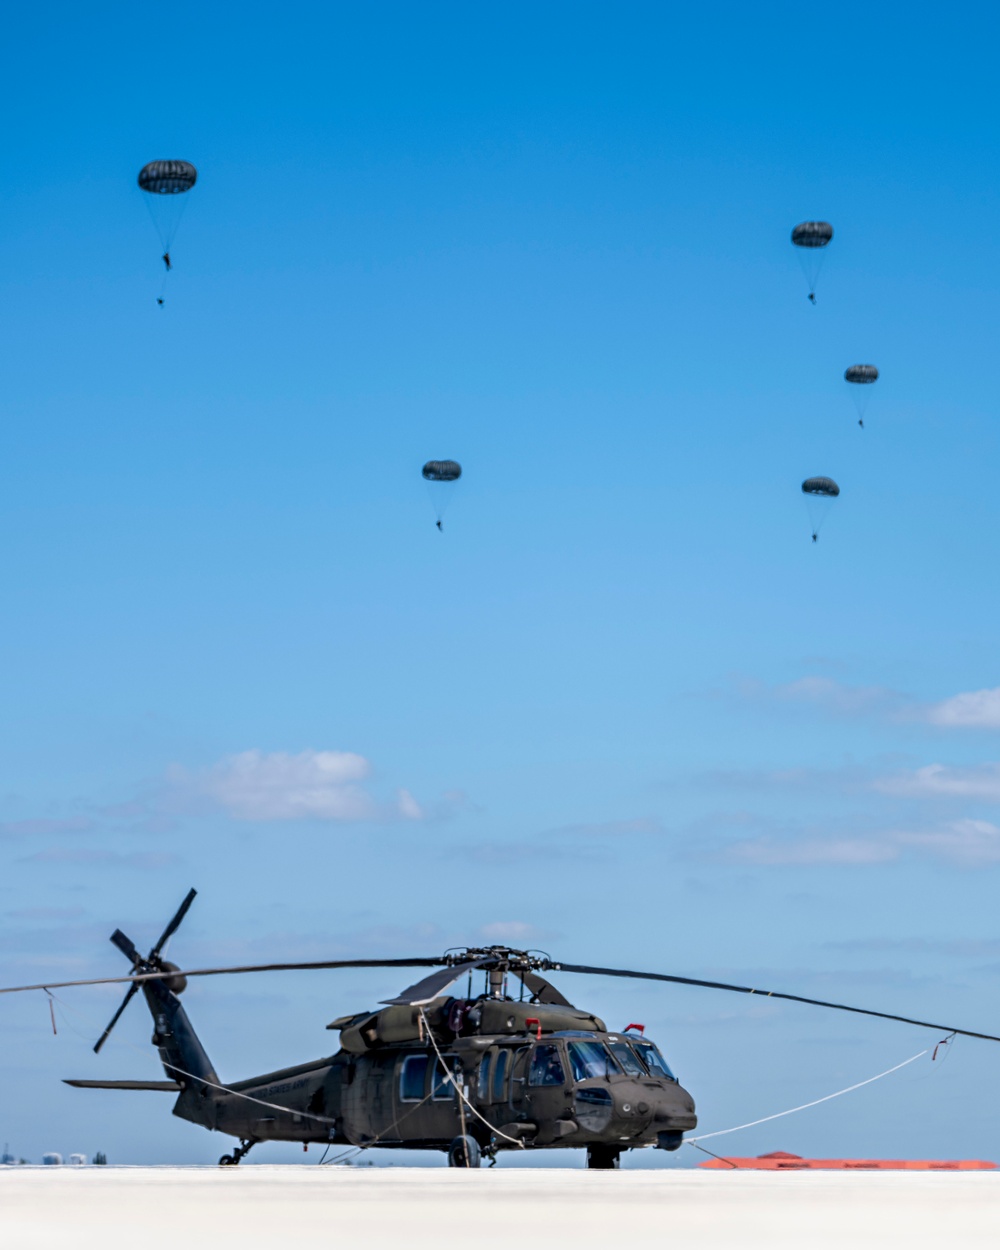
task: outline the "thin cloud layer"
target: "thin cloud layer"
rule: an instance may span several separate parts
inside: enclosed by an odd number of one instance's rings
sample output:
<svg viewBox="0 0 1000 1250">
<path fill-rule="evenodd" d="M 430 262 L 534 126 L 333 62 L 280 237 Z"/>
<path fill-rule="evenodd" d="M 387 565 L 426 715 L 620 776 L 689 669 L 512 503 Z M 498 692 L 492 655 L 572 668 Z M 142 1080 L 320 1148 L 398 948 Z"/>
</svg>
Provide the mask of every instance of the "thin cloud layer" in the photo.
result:
<svg viewBox="0 0 1000 1250">
<path fill-rule="evenodd" d="M 746 698 L 770 700 L 793 704 L 807 704 L 840 716 L 872 718 L 900 722 L 921 722 L 943 728 L 1000 729 L 1000 687 L 958 693 L 941 701 L 926 702 L 887 687 L 854 685 L 823 676 L 808 675 L 791 682 L 772 686 L 754 681 L 740 682 L 740 691 Z"/>
<path fill-rule="evenodd" d="M 773 694 L 782 700 L 816 704 L 843 715 L 877 714 L 882 715 L 897 714 L 908 701 L 908 696 L 881 686 L 852 686 L 829 678 L 817 676 L 808 676 L 774 688 Z"/>
<path fill-rule="evenodd" d="M 810 836 L 802 839 L 765 836 L 733 843 L 721 856 L 730 862 L 763 866 L 870 866 L 896 862 L 909 853 L 920 853 L 964 867 L 977 867 L 1000 862 L 1000 827 L 988 821 L 963 819 L 933 829 L 920 831 L 888 831 L 865 837 L 830 837 Z"/>
<path fill-rule="evenodd" d="M 192 797 L 238 820 L 255 822 L 313 820 L 329 822 L 353 822 L 400 818 L 414 820 L 424 816 L 421 807 L 407 790 L 399 791 L 393 804 L 379 803 L 363 784 L 371 775 L 371 763 L 356 753 L 332 750 L 306 750 L 296 754 L 250 750 L 225 757 L 210 768 L 194 774 L 178 768 L 171 771 L 170 782 L 175 795 Z"/>
<path fill-rule="evenodd" d="M 988 763 L 964 767 L 953 767 L 935 763 L 914 770 L 876 779 L 873 783 L 873 788 L 885 794 L 904 797 L 927 798 L 972 798 L 1000 801 L 1000 763 Z"/>
</svg>

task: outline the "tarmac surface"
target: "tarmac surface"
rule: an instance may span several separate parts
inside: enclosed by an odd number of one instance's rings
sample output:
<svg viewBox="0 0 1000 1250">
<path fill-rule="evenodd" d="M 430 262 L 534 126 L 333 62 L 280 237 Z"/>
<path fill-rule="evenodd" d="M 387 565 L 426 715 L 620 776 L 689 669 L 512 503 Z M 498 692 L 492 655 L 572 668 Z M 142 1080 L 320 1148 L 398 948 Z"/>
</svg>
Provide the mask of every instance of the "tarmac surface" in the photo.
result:
<svg viewBox="0 0 1000 1250">
<path fill-rule="evenodd" d="M 539 1169 L 466 1170 L 243 1165 L 237 1168 L 0 1167 L 0 1245 L 20 1250 L 69 1246 L 77 1250 L 188 1250 L 290 1246 L 297 1240 L 319 1245 L 426 1250 L 452 1246 L 557 1246 L 583 1250 L 639 1244 L 688 1246 L 695 1250 L 806 1250 L 957 1246 L 965 1250 L 1000 1246 L 1000 1173 L 799 1173 L 699 1172 L 691 1170 L 597 1172 Z"/>
</svg>

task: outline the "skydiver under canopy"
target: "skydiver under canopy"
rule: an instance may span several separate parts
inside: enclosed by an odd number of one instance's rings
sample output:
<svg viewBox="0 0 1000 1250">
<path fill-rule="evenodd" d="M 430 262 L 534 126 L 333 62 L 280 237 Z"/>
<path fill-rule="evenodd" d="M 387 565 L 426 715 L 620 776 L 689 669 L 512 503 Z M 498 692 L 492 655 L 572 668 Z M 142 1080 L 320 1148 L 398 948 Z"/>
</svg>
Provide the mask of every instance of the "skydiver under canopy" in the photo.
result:
<svg viewBox="0 0 1000 1250">
<path fill-rule="evenodd" d="M 160 160 L 150 162 L 141 169 L 138 176 L 138 184 L 160 239 L 162 250 L 161 259 L 168 275 L 172 269 L 171 249 L 187 200 L 187 195 L 197 182 L 197 169 L 190 162 L 178 160 Z M 163 291 L 157 301 L 158 306 L 163 306 Z"/>
<path fill-rule="evenodd" d="M 813 543 L 817 543 L 819 531 L 831 504 L 840 495 L 840 488 L 834 480 L 825 476 L 806 478 L 801 487 L 810 516 Z"/>
<path fill-rule="evenodd" d="M 461 465 L 453 460 L 433 460 L 425 463 L 422 468 L 422 475 L 428 486 L 436 516 L 436 528 L 443 533 L 443 515 L 462 473 Z"/>
<path fill-rule="evenodd" d="M 857 364 L 847 367 L 844 375 L 845 381 L 852 385 L 856 408 L 858 413 L 858 423 L 860 428 L 864 429 L 864 417 L 869 395 L 869 387 L 879 380 L 879 369 L 873 364 Z"/>
<path fill-rule="evenodd" d="M 821 266 L 825 248 L 829 245 L 834 233 L 832 225 L 821 221 L 804 221 L 795 226 L 791 234 L 791 242 L 799 251 L 799 256 L 808 284 L 808 298 L 811 304 L 816 305 L 815 288 Z"/>
</svg>

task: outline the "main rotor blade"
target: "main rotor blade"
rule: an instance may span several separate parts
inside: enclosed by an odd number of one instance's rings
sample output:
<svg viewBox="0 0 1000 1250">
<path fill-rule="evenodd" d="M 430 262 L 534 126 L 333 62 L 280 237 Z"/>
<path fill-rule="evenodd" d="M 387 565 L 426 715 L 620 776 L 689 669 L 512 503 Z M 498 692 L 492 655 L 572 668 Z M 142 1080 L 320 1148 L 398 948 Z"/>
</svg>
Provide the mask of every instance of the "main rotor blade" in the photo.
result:
<svg viewBox="0 0 1000 1250">
<path fill-rule="evenodd" d="M 940 1032 L 1000 1042 L 1000 1036 L 967 1030 L 947 1025 L 803 996 L 681 976 L 560 963 L 552 966 L 566 972 L 648 980 L 715 989 L 783 1000 L 817 1006 L 935 1029 Z"/>
<path fill-rule="evenodd" d="M 536 973 L 527 971 L 519 971 L 515 973 L 532 995 L 533 999 L 541 1004 L 571 1007 L 574 1006 L 554 986 Z"/>
<path fill-rule="evenodd" d="M 388 1000 L 382 1000 L 385 1005 L 423 1005 L 433 1000 L 446 988 L 466 973 L 495 960 L 491 959 L 480 959 L 445 968 L 425 978 L 404 990 L 397 996 Z"/>
<path fill-rule="evenodd" d="M 95 978 L 58 982 L 54 981 L 9 987 L 0 987 L 0 995 L 13 993 L 108 984 L 137 984 L 156 979 L 184 977 L 188 978 L 221 975 L 293 970 L 319 970 L 349 968 L 387 968 L 436 967 L 442 963 L 441 957 L 425 958 L 410 958 L 375 960 L 351 960 L 304 962 L 291 962 L 172 971 L 165 973 L 161 971 L 114 977 Z"/>
<path fill-rule="evenodd" d="M 180 925 L 196 896 L 197 892 L 193 887 L 188 893 L 172 919 L 168 924 L 152 950 L 151 957 L 159 955 L 163 947 Z"/>
<path fill-rule="evenodd" d="M 114 1015 L 94 1047 L 94 1053 L 99 1053 L 105 1042 L 119 1019 L 125 1010 L 128 1004 L 139 988 L 137 983 L 130 984 L 122 1002 Z"/>
<path fill-rule="evenodd" d="M 111 936 L 110 941 L 135 965 L 141 962 L 141 957 L 137 949 L 129 938 L 119 928 Z"/>
</svg>

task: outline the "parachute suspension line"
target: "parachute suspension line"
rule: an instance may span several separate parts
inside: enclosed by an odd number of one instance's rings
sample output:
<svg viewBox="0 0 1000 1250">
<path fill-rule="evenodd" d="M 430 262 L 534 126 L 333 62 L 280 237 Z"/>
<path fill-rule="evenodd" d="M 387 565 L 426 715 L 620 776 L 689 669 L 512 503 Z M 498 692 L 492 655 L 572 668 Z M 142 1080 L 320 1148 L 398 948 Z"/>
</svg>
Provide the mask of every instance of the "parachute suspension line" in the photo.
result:
<svg viewBox="0 0 1000 1250">
<path fill-rule="evenodd" d="M 817 285 L 825 255 L 825 249 L 800 249 L 799 259 L 808 287 L 808 297 L 812 305 L 816 304 L 815 289 Z"/>
</svg>

